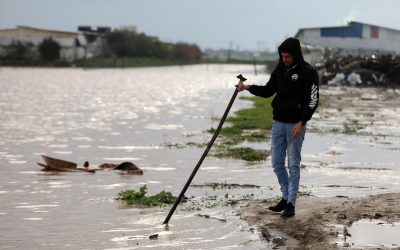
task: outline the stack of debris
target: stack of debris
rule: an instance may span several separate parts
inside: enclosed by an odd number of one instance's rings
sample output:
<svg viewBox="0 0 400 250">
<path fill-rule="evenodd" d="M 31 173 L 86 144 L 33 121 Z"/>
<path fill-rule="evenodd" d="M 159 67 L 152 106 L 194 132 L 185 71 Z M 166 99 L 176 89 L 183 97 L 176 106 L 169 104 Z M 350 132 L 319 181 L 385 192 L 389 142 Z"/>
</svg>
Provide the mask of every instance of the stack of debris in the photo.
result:
<svg viewBox="0 0 400 250">
<path fill-rule="evenodd" d="M 336 85 L 344 85 L 342 84 L 357 85 L 361 84 L 368 85 L 400 85 L 400 55 L 386 55 L 382 54 L 380 55 L 374 55 L 366 57 L 347 55 L 349 56 L 344 56 L 328 58 L 324 64 L 319 69 L 321 80 L 321 84 Z"/>
</svg>

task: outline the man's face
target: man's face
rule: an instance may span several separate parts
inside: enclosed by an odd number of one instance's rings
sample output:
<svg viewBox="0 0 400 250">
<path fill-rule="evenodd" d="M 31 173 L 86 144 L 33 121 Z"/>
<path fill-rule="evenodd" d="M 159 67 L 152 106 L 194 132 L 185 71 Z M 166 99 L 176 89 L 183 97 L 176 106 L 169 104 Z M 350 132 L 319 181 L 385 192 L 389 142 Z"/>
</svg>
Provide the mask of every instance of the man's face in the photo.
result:
<svg viewBox="0 0 400 250">
<path fill-rule="evenodd" d="M 281 55 L 282 60 L 285 66 L 285 67 L 289 67 L 293 65 L 294 63 L 294 59 L 292 55 L 290 53 L 286 52 L 282 52 Z"/>
</svg>

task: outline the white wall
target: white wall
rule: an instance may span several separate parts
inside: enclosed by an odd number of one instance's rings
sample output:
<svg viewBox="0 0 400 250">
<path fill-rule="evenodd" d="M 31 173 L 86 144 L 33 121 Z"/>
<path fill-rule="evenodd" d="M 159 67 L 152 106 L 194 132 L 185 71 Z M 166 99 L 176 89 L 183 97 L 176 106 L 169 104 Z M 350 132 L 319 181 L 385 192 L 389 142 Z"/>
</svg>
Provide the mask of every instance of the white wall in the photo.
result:
<svg viewBox="0 0 400 250">
<path fill-rule="evenodd" d="M 61 45 L 60 57 L 65 60 L 71 61 L 75 59 L 83 58 L 85 54 L 83 47 L 75 47 L 75 40 L 78 36 L 78 33 L 70 32 L 62 32 L 41 30 L 37 29 L 21 28 L 16 28 L 18 29 L 0 30 L 0 48 L 0 53 L 3 54 L 5 53 L 4 47 L 10 45 L 13 41 L 30 42 L 36 47 L 45 39 L 50 37 Z M 83 37 L 79 37 L 81 41 Z"/>
</svg>

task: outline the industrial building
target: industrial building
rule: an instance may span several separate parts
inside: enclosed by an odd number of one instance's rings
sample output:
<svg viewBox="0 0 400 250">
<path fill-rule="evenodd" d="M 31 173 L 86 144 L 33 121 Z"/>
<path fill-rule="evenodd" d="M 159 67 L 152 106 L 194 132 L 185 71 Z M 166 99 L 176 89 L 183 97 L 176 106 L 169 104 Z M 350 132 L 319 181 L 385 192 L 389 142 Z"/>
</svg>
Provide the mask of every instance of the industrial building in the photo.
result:
<svg viewBox="0 0 400 250">
<path fill-rule="evenodd" d="M 307 28 L 299 29 L 295 36 L 300 40 L 302 44 L 322 48 L 328 48 L 339 54 L 349 54 L 358 55 L 376 53 L 391 53 L 400 54 L 400 30 L 393 29 L 375 25 L 352 21 L 345 26 L 329 27 Z"/>
<path fill-rule="evenodd" d="M 30 44 L 32 47 L 32 59 L 40 57 L 37 49 L 44 39 L 51 38 L 61 46 L 60 55 L 60 59 L 68 61 L 73 61 L 77 59 L 88 58 L 95 56 L 99 53 L 102 45 L 102 41 L 101 37 L 102 35 L 111 31 L 110 27 L 98 27 L 97 30 L 93 30 L 90 26 L 79 26 L 77 32 L 62 31 L 37 28 L 25 26 L 17 26 L 16 28 L 8 29 L 0 29 L 0 57 L 1 57 L 7 54 L 7 48 L 14 42 L 20 42 L 24 44 Z"/>
<path fill-rule="evenodd" d="M 8 29 L 4 29 L 0 30 L 0 56 L 4 55 L 7 51 L 7 47 L 14 42 L 18 42 L 30 44 L 35 48 L 45 39 L 50 38 L 50 37 L 55 41 L 61 46 L 60 55 L 61 59 L 65 60 L 70 61 L 84 57 L 85 53 L 86 40 L 84 35 L 74 32 L 60 31 L 36 28 L 24 26 L 17 26 L 16 28 Z M 38 56 L 38 53 L 35 54 Z"/>
</svg>

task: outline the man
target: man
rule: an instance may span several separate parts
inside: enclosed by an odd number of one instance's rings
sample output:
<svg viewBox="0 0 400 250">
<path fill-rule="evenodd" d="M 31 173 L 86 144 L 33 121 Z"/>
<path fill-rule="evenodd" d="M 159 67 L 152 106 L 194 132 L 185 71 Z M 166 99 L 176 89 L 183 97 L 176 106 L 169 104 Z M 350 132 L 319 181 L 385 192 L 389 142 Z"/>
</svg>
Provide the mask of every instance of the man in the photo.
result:
<svg viewBox="0 0 400 250">
<path fill-rule="evenodd" d="M 282 217 L 291 217 L 295 215 L 295 207 L 297 195 L 299 187 L 300 173 L 301 150 L 303 141 L 305 136 L 306 124 L 311 118 L 318 105 L 319 93 L 319 80 L 317 72 L 310 64 L 305 61 L 302 54 L 299 40 L 294 38 L 288 38 L 279 46 L 278 50 L 280 58 L 278 64 L 273 71 L 269 80 L 265 86 L 253 85 L 244 85 L 241 80 L 237 86 L 238 91 L 247 90 L 254 95 L 267 98 L 276 94 L 272 102 L 273 114 L 273 120 L 271 135 L 271 142 L 272 164 L 273 168 L 278 180 L 282 194 L 281 202 L 268 208 L 275 212 L 282 212 Z M 288 170 L 286 169 L 285 164 L 286 154 L 288 158 Z"/>
</svg>

